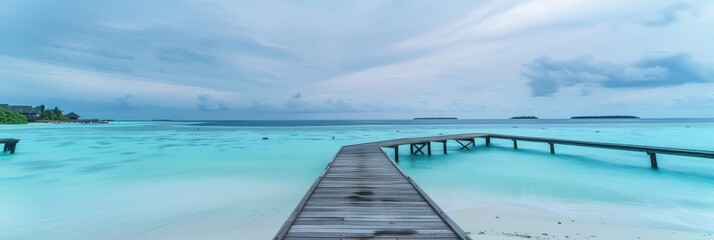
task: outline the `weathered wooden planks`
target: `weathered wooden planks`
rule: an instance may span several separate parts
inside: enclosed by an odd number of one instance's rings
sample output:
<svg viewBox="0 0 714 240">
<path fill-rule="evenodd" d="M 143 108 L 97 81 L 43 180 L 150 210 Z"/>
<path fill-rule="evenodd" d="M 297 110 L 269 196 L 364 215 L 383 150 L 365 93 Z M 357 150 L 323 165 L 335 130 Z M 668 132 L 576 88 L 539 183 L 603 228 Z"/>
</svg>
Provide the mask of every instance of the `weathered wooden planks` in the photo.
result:
<svg viewBox="0 0 714 240">
<path fill-rule="evenodd" d="M 349 239 L 354 238 L 399 239 L 469 239 L 467 235 L 454 224 L 387 156 L 378 145 L 370 144 L 342 147 L 323 174 L 316 182 L 274 239 Z"/>
</svg>

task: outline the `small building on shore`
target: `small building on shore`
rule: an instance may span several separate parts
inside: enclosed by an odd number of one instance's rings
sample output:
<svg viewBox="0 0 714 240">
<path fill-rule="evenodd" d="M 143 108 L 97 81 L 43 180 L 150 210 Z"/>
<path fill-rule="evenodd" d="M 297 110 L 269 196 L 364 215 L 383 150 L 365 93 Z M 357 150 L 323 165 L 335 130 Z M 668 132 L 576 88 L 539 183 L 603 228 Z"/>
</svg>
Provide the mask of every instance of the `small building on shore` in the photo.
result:
<svg viewBox="0 0 714 240">
<path fill-rule="evenodd" d="M 79 115 L 73 112 L 70 112 L 70 113 L 63 115 L 66 117 L 70 120 L 77 120 L 81 117 Z"/>
<path fill-rule="evenodd" d="M 23 105 L 10 105 L 6 108 L 10 111 L 18 113 L 24 116 L 25 116 L 28 121 L 33 121 L 39 119 L 41 114 L 41 109 L 40 107 L 36 107 Z"/>
</svg>

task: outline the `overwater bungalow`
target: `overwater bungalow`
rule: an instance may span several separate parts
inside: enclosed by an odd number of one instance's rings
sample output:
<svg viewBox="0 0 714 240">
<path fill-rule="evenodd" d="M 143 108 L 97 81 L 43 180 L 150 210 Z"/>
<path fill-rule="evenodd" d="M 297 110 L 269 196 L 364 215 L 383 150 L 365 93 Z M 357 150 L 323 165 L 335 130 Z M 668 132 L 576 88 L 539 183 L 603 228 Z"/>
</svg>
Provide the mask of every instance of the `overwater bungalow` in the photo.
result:
<svg viewBox="0 0 714 240">
<path fill-rule="evenodd" d="M 78 120 L 80 117 L 81 116 L 73 112 L 70 112 L 70 113 L 63 115 L 66 117 L 70 120 Z"/>
</svg>

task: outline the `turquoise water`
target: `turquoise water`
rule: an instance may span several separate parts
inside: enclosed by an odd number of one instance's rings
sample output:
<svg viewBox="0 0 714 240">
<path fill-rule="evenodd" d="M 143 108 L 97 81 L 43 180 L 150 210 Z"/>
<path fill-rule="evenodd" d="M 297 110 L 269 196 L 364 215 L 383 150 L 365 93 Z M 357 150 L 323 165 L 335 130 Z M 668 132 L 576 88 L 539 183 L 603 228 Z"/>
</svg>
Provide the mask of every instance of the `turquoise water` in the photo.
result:
<svg viewBox="0 0 714 240">
<path fill-rule="evenodd" d="M 264 239 L 272 237 L 340 146 L 394 138 L 456 133 L 483 132 L 596 141 L 714 150 L 714 122 L 639 121 L 579 124 L 570 124 L 566 121 L 553 124 L 490 123 L 399 125 L 268 126 L 220 126 L 225 124 L 196 125 L 190 122 L 118 122 L 105 125 L 71 125 L 41 124 L 22 126 L 0 126 L 0 138 L 12 137 L 21 139 L 17 153 L 0 155 L 0 239 L 226 239 L 244 235 L 248 239 Z M 431 195 L 439 197 L 493 197 L 551 204 L 578 204 L 585 207 L 604 206 L 642 213 L 632 218 L 640 224 L 658 228 L 705 232 L 714 230 L 714 160 L 659 155 L 661 170 L 650 170 L 647 154 L 556 145 L 556 155 L 549 154 L 547 144 L 521 142 L 518 150 L 512 149 L 511 141 L 495 140 L 488 149 L 480 141 L 475 151 L 459 151 L 456 143 L 450 143 L 449 155 L 411 156 L 402 151 L 399 164 Z M 449 203 L 439 203 L 446 209 L 459 207 Z M 440 153 L 440 146 L 435 146 L 434 153 Z"/>
</svg>

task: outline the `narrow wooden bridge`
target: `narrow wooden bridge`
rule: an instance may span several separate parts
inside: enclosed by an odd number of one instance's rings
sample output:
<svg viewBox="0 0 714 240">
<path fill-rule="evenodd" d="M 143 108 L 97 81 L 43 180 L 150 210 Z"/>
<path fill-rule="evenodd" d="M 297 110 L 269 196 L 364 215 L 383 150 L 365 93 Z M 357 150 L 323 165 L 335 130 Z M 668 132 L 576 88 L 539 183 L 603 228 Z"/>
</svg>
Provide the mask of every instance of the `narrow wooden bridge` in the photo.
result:
<svg viewBox="0 0 714 240">
<path fill-rule="evenodd" d="M 344 146 L 304 197 L 274 239 L 342 239 L 346 238 L 407 239 L 470 239 L 408 176 L 389 159 L 379 145 L 373 144 Z"/>
<path fill-rule="evenodd" d="M 472 149 L 476 147 L 476 138 L 484 138 L 486 146 L 490 146 L 492 139 L 511 140 L 516 150 L 518 141 L 548 143 L 551 154 L 555 154 L 555 144 L 644 152 L 649 155 L 651 168 L 658 169 L 656 154 L 665 154 L 707 158 L 714 158 L 714 151 L 709 151 L 581 141 L 480 133 L 463 134 L 389 140 L 342 147 L 308 191 L 277 234 L 274 239 L 345 239 L 364 238 L 387 239 L 471 239 L 468 235 L 457 226 L 397 165 L 400 145 L 409 145 L 411 154 L 432 155 L 432 143 L 439 143 L 445 155 L 447 151 L 447 141 L 454 141 L 460 145 L 462 149 Z M 381 148 L 394 148 L 394 160 L 393 162 Z"/>
</svg>

